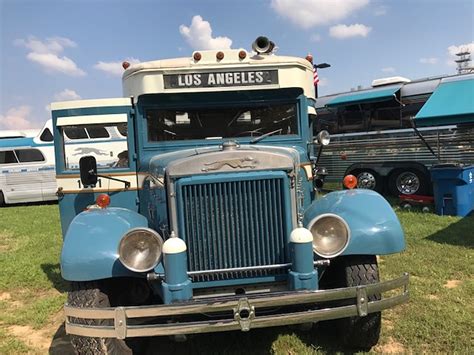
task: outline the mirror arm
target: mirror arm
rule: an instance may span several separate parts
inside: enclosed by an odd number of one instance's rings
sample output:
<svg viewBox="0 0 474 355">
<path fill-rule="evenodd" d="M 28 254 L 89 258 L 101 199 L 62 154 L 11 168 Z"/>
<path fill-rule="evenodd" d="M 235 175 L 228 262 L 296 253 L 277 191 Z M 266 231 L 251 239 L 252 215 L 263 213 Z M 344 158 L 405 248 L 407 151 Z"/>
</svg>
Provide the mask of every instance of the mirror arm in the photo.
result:
<svg viewBox="0 0 474 355">
<path fill-rule="evenodd" d="M 94 173 L 93 169 L 92 171 L 91 169 L 89 172 L 90 175 L 95 175 L 95 176 L 107 179 L 116 181 L 121 182 L 125 184 L 125 189 L 129 189 L 131 185 L 130 182 L 123 180 L 119 179 L 104 175 Z"/>
</svg>

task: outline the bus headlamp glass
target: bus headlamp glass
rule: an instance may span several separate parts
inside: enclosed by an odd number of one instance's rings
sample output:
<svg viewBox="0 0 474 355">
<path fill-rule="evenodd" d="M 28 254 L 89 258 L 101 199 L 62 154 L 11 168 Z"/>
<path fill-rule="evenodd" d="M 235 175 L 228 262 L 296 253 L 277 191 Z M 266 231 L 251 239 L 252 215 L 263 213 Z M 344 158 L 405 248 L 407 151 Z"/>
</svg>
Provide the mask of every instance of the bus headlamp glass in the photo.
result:
<svg viewBox="0 0 474 355">
<path fill-rule="evenodd" d="M 326 146 L 329 145 L 330 141 L 330 134 L 328 131 L 324 130 L 323 130 L 319 132 L 316 137 L 316 143 L 322 145 L 322 146 Z"/>
<path fill-rule="evenodd" d="M 332 258 L 342 253 L 348 245 L 350 238 L 350 230 L 345 220 L 338 216 L 333 214 L 324 214 L 317 217 L 310 222 L 308 228 L 311 232 L 313 236 L 313 251 L 318 255 L 325 258 Z"/>
<path fill-rule="evenodd" d="M 119 259 L 125 267 L 132 271 L 139 272 L 144 272 L 153 269 L 160 261 L 162 253 L 163 240 L 157 232 L 148 228 L 135 228 L 128 231 L 122 238 L 119 244 L 118 252 L 119 254 Z"/>
</svg>

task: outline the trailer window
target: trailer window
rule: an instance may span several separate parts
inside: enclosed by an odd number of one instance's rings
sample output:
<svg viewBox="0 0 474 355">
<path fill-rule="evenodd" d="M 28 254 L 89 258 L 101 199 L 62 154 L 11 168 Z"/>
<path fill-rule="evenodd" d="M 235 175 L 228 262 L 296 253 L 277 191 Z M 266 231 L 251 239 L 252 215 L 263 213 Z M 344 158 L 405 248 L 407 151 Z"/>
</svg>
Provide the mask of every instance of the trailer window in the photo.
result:
<svg viewBox="0 0 474 355">
<path fill-rule="evenodd" d="M 13 151 L 0 151 L 0 164 L 11 164 L 18 163 L 17 159 Z"/>
<path fill-rule="evenodd" d="M 53 136 L 49 128 L 46 128 L 42 133 L 40 137 L 40 140 L 46 142 L 50 142 L 54 140 Z"/>
<path fill-rule="evenodd" d="M 28 162 L 40 162 L 45 160 L 44 156 L 43 155 L 39 150 L 35 149 L 22 149 L 20 150 L 15 150 L 15 152 L 18 158 L 19 162 L 23 163 Z"/>
</svg>

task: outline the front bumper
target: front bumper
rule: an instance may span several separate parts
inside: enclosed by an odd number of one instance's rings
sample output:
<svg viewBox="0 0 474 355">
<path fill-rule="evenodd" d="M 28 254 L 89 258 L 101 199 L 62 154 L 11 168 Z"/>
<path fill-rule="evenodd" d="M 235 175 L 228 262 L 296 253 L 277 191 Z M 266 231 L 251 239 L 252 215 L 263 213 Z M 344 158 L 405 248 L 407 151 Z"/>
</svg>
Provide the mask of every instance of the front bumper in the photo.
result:
<svg viewBox="0 0 474 355">
<path fill-rule="evenodd" d="M 279 292 L 270 294 L 244 297 L 240 296 L 225 297 L 206 301 L 191 301 L 167 305 L 132 307 L 98 308 L 82 308 L 65 305 L 66 325 L 66 333 L 82 336 L 114 338 L 124 339 L 130 337 L 156 336 L 203 333 L 236 330 L 248 330 L 252 328 L 260 328 L 320 321 L 355 316 L 365 316 L 369 313 L 376 312 L 407 302 L 409 297 L 408 286 L 409 277 L 406 272 L 402 277 L 395 279 L 374 284 L 328 290 Z M 309 309 L 298 312 L 256 316 L 258 310 L 273 307 L 281 307 L 307 304 Z M 196 321 L 184 321 L 169 323 L 176 317 L 200 316 L 226 312 L 232 312 L 233 317 Z M 368 297 L 375 294 L 379 294 L 397 289 L 401 289 L 399 293 L 380 300 L 368 302 Z M 317 308 L 318 303 L 337 301 L 346 300 L 343 306 Z M 92 319 L 100 320 L 108 325 L 90 325 Z M 150 319 L 162 319 L 160 324 L 150 324 Z M 145 320 L 147 324 L 138 324 Z"/>
</svg>

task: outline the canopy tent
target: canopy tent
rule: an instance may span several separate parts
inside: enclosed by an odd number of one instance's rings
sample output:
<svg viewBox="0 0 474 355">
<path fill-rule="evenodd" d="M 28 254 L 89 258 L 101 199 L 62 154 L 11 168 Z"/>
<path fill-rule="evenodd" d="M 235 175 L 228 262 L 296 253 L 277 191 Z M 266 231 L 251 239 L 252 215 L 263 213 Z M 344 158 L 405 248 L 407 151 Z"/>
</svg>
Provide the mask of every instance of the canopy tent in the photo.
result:
<svg viewBox="0 0 474 355">
<path fill-rule="evenodd" d="M 425 126 L 470 123 L 474 123 L 474 75 L 468 75 L 465 77 L 459 77 L 455 80 L 443 80 L 436 90 L 430 97 L 415 117 L 415 122 L 416 126 Z"/>
<path fill-rule="evenodd" d="M 349 93 L 339 95 L 335 97 L 325 105 L 328 107 L 346 106 L 351 105 L 362 103 L 369 103 L 387 101 L 392 99 L 400 89 L 402 85 L 400 84 L 374 90 L 374 89 L 363 91 L 357 91 Z"/>
</svg>

